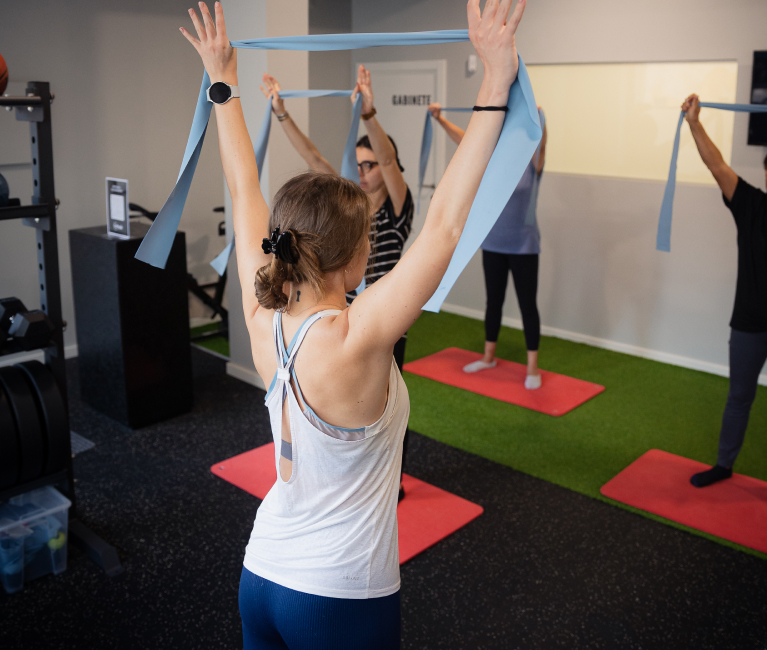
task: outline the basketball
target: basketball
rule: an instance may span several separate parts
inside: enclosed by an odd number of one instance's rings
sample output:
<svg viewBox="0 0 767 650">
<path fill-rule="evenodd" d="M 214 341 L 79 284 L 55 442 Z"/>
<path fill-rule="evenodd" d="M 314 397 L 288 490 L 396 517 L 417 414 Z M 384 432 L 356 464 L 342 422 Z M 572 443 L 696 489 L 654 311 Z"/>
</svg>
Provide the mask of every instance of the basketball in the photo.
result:
<svg viewBox="0 0 767 650">
<path fill-rule="evenodd" d="M 8 78 L 8 71 L 6 63 L 1 54 L 0 56 L 0 94 L 4 93 L 7 86 Z"/>
</svg>

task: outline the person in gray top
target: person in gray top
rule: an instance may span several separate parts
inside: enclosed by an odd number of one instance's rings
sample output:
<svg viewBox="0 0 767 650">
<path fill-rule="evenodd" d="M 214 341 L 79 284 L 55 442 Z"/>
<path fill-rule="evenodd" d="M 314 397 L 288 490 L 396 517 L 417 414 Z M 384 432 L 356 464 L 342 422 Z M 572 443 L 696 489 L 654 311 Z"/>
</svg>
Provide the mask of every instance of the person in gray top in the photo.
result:
<svg viewBox="0 0 767 650">
<path fill-rule="evenodd" d="M 543 129 L 543 136 L 538 150 L 531 160 L 520 181 L 500 216 L 481 246 L 486 289 L 485 342 L 483 358 L 464 367 L 465 372 L 472 373 L 495 367 L 496 363 L 495 355 L 502 318 L 502 311 L 510 270 L 513 279 L 521 314 L 527 350 L 527 373 L 525 384 L 526 389 L 538 389 L 542 383 L 538 367 L 538 352 L 540 337 L 540 319 L 536 301 L 539 268 L 540 234 L 537 223 L 536 212 L 538 186 L 544 167 L 547 133 L 543 111 L 538 107 L 539 115 Z M 434 118 L 446 131 L 451 139 L 459 145 L 464 136 L 465 131 L 441 115 L 441 106 L 435 103 L 427 107 Z"/>
</svg>

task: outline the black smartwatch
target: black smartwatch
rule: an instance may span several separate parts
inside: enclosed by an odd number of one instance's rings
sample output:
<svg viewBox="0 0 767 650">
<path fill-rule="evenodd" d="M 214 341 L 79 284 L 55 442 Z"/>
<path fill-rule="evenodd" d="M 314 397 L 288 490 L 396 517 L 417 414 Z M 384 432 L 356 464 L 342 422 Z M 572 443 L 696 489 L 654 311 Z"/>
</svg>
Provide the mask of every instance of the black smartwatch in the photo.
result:
<svg viewBox="0 0 767 650">
<path fill-rule="evenodd" d="M 212 84 L 206 91 L 208 101 L 217 104 L 226 104 L 231 98 L 240 98 L 239 87 L 230 85 L 224 82 L 219 81 Z"/>
</svg>

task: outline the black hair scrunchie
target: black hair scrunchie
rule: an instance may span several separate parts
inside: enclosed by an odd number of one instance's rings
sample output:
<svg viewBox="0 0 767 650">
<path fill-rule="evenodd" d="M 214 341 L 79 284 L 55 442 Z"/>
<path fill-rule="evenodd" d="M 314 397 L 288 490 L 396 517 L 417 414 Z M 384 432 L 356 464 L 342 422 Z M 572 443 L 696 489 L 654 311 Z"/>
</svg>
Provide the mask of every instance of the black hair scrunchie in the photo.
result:
<svg viewBox="0 0 767 650">
<path fill-rule="evenodd" d="M 294 251 L 291 245 L 291 234 L 289 230 L 281 233 L 279 226 L 272 231 L 270 238 L 262 238 L 262 249 L 265 254 L 273 254 L 280 260 L 289 264 L 296 264 L 298 260 L 298 256 Z"/>
</svg>

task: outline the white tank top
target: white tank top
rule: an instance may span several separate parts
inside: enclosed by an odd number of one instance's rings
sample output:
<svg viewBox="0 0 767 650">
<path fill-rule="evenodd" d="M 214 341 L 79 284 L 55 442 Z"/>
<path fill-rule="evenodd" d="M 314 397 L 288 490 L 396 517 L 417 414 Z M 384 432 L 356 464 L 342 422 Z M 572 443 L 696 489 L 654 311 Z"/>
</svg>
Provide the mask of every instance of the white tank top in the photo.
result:
<svg viewBox="0 0 767 650">
<path fill-rule="evenodd" d="M 397 592 L 400 587 L 397 521 L 397 505 L 403 441 L 410 410 L 407 388 L 393 359 L 390 373 L 387 402 L 382 416 L 373 424 L 357 429 L 345 429 L 324 423 L 301 398 L 302 408 L 289 382 L 292 375 L 295 387 L 299 385 L 293 368 L 296 355 L 309 328 L 322 317 L 341 313 L 337 310 L 326 310 L 313 315 L 302 325 L 287 350 L 284 345 L 280 313 L 274 316 L 274 332 L 278 369 L 266 397 L 275 446 L 276 482 L 259 507 L 243 564 L 251 572 L 290 589 L 321 596 L 357 599 L 383 597 Z M 292 440 L 292 475 L 287 482 L 282 479 L 279 469 L 283 404 L 287 398 Z"/>
</svg>

